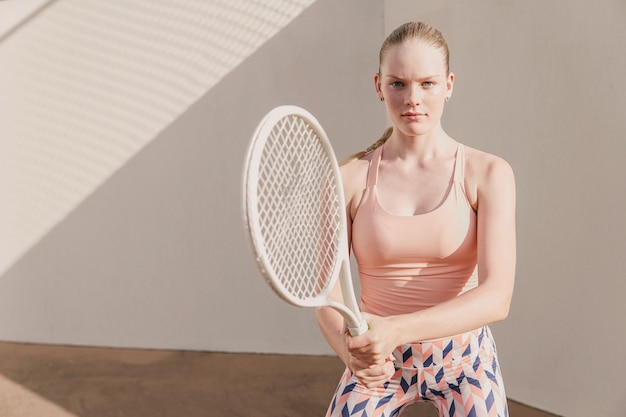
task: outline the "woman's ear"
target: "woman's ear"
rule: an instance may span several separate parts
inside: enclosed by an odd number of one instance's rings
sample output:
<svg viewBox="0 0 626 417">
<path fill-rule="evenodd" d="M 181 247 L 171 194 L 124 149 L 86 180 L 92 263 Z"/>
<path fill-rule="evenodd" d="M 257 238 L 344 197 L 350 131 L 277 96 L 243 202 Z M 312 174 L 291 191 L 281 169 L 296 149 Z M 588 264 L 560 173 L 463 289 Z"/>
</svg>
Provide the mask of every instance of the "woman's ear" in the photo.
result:
<svg viewBox="0 0 626 417">
<path fill-rule="evenodd" d="M 447 92 L 447 97 L 451 97 L 453 90 L 454 79 L 455 79 L 454 73 L 451 72 L 448 76 L 446 84 Z"/>
<path fill-rule="evenodd" d="M 384 96 L 383 98 L 381 87 L 381 81 L 379 73 L 375 73 L 374 76 L 374 81 L 375 89 L 379 99 L 383 100 Z"/>
</svg>

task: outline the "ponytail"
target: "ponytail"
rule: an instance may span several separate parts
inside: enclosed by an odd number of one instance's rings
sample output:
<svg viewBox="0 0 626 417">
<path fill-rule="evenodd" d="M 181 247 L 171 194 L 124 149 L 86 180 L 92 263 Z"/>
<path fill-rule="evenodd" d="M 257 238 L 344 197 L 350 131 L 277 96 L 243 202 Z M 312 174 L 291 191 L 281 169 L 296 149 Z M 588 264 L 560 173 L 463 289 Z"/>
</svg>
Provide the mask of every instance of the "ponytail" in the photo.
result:
<svg viewBox="0 0 626 417">
<path fill-rule="evenodd" d="M 352 155 L 343 161 L 340 165 L 344 165 L 352 161 L 360 159 L 369 153 L 373 151 L 384 144 L 391 135 L 393 131 L 393 127 L 388 127 L 380 138 L 366 149 Z"/>
</svg>

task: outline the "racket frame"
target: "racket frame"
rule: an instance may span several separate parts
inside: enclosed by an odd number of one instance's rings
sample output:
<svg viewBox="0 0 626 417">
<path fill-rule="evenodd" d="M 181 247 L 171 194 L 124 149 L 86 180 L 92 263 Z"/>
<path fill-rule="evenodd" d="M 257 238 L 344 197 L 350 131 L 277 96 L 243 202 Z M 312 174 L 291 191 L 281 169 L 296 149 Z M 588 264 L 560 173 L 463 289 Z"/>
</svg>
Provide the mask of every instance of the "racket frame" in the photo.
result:
<svg viewBox="0 0 626 417">
<path fill-rule="evenodd" d="M 345 320 L 347 329 L 352 336 L 360 335 L 368 331 L 368 325 L 363 319 L 357 302 L 350 270 L 345 199 L 339 166 L 332 146 L 322 126 L 312 114 L 300 107 L 292 105 L 283 105 L 275 108 L 265 115 L 253 134 L 245 159 L 243 179 L 243 216 L 249 242 L 259 269 L 265 280 L 278 296 L 294 306 L 312 308 L 331 307 L 340 313 Z M 306 122 L 316 133 L 329 159 L 333 173 L 332 179 L 335 183 L 336 197 L 341 208 L 339 212 L 341 229 L 338 250 L 338 256 L 326 285 L 319 295 L 306 299 L 295 297 L 284 289 L 270 263 L 259 230 L 259 213 L 255 208 L 258 198 L 256 185 L 258 181 L 257 173 L 264 145 L 276 124 L 284 117 L 295 116 Z M 339 279 L 343 296 L 343 303 L 331 299 L 330 294 L 336 284 Z"/>
</svg>

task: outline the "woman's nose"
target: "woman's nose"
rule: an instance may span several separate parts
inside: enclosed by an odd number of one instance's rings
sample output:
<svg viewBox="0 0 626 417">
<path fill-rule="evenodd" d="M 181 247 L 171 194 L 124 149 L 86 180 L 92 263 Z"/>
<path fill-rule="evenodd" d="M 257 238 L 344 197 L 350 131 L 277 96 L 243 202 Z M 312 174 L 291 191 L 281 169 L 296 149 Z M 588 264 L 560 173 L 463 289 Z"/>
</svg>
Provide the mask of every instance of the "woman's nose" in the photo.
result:
<svg viewBox="0 0 626 417">
<path fill-rule="evenodd" d="M 421 91 L 418 85 L 412 85 L 411 87 L 407 89 L 406 102 L 407 105 L 414 106 L 419 105 L 421 101 Z"/>
</svg>

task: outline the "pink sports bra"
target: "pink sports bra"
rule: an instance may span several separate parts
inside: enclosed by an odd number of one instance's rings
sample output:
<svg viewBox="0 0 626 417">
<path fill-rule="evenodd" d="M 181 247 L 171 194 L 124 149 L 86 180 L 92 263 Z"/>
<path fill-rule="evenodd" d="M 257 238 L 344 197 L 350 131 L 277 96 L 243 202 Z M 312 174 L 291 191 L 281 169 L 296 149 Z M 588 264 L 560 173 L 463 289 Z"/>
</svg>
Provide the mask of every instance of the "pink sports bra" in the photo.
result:
<svg viewBox="0 0 626 417">
<path fill-rule="evenodd" d="M 457 149 L 452 184 L 442 203 L 435 209 L 427 213 L 411 216 L 402 216 L 389 213 L 379 204 L 376 184 L 383 146 L 374 150 L 369 167 L 366 188 L 352 224 L 352 246 L 358 264 L 361 286 L 361 299 L 363 311 L 382 316 L 409 313 L 433 306 L 453 298 L 477 285 L 477 235 L 476 231 L 477 217 L 465 194 L 463 166 L 463 145 L 459 144 Z"/>
</svg>

